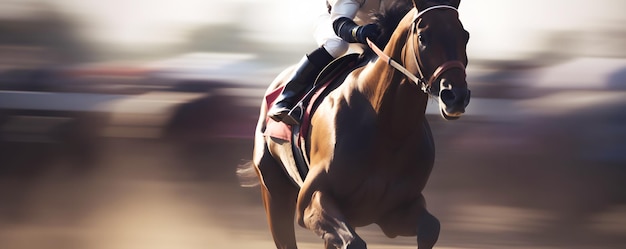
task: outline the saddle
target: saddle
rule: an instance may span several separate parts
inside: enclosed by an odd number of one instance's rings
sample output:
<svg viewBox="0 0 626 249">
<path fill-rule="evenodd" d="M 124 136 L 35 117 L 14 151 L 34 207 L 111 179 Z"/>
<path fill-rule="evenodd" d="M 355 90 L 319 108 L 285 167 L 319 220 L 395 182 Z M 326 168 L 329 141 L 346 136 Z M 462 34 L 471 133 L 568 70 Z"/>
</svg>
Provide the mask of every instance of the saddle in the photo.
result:
<svg viewBox="0 0 626 249">
<path fill-rule="evenodd" d="M 293 122 L 277 122 L 268 117 L 266 120 L 266 128 L 263 135 L 283 141 L 283 146 L 289 146 L 294 160 L 296 169 L 286 169 L 296 183 L 302 182 L 308 172 L 309 161 L 307 151 L 310 120 L 317 108 L 322 102 L 325 97 L 342 83 L 350 72 L 364 65 L 367 61 L 362 54 L 355 53 L 345 55 L 334 60 L 325 67 L 318 76 L 312 88 L 300 99 L 298 103 L 291 111 L 289 115 L 296 120 Z M 269 107 L 279 95 L 283 88 L 282 86 L 264 96 L 268 107 Z M 284 167 L 292 167 L 289 164 Z M 295 172 L 298 173 L 296 177 Z"/>
</svg>

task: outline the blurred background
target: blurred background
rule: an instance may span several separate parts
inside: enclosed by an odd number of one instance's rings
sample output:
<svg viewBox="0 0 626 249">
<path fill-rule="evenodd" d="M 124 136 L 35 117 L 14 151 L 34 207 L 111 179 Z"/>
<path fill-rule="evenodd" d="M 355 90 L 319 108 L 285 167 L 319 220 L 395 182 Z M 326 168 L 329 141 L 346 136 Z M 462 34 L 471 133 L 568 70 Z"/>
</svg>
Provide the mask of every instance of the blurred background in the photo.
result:
<svg viewBox="0 0 626 249">
<path fill-rule="evenodd" d="M 237 166 L 251 159 L 253 133 L 263 92 L 276 74 L 315 47 L 312 36 L 315 21 L 325 9 L 324 1 L 250 0 L 109 0 L 0 0 L 0 249 L 57 248 L 61 249 L 220 248 L 273 248 L 258 189 L 240 187 L 234 173 Z M 436 164 L 425 193 L 430 209 L 443 223 L 438 248 L 626 248 L 626 14 L 626 0 L 529 0 L 525 1 L 465 0 L 460 7 L 460 18 L 470 33 L 468 79 L 473 95 L 466 115 L 458 121 L 444 122 L 434 109 L 427 110 L 437 145 Z M 415 248 L 413 238 L 386 239 L 376 226 L 358 229 L 371 248 Z M 301 248 L 321 248 L 322 242 L 313 233 L 297 227 Z"/>
</svg>

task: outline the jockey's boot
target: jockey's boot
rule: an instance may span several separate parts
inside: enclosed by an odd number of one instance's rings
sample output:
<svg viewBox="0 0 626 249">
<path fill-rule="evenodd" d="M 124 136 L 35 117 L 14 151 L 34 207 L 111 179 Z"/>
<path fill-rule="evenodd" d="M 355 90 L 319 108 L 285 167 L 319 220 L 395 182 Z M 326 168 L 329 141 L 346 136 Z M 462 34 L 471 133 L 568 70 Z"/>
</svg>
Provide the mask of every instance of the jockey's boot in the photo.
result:
<svg viewBox="0 0 626 249">
<path fill-rule="evenodd" d="M 284 117 L 288 114 L 290 110 L 299 99 L 309 86 L 311 86 L 322 69 L 334 59 L 322 46 L 309 54 L 304 56 L 298 64 L 295 72 L 287 82 L 279 97 L 277 98 L 267 115 L 274 120 L 278 122 L 282 121 Z"/>
</svg>

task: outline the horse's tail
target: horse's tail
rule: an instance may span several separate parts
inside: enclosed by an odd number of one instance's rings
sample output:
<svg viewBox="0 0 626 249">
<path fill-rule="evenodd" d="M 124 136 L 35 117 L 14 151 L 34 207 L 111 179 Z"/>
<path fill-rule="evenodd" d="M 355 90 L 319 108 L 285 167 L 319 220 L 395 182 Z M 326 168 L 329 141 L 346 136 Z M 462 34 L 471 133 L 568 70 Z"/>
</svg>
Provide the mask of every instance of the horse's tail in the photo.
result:
<svg viewBox="0 0 626 249">
<path fill-rule="evenodd" d="M 254 165 L 252 160 L 249 161 L 242 164 L 238 165 L 236 172 L 236 173 L 238 177 L 240 186 L 245 187 L 255 187 L 259 185 L 259 179 Z"/>
</svg>

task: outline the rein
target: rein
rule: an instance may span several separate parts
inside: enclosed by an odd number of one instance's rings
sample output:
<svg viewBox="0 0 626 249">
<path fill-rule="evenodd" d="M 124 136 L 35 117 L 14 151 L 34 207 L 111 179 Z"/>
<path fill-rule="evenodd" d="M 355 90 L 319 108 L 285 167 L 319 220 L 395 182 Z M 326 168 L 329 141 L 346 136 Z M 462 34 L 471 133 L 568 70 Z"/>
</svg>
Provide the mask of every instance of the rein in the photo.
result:
<svg viewBox="0 0 626 249">
<path fill-rule="evenodd" d="M 367 37 L 367 42 L 370 48 L 384 61 L 389 65 L 403 74 L 412 81 L 426 93 L 428 93 L 434 81 L 438 79 L 444 72 L 454 68 L 460 68 L 465 74 L 465 66 L 461 61 L 455 60 L 446 62 L 438 67 L 427 81 L 420 67 L 419 59 L 415 50 L 415 46 L 410 43 L 418 69 L 419 77 L 387 55 Z M 439 5 L 428 8 L 421 12 L 415 14 L 408 38 L 415 32 L 417 20 L 425 13 L 431 10 L 444 8 L 451 9 L 458 11 L 457 9 L 451 6 L 443 5 Z"/>
</svg>

